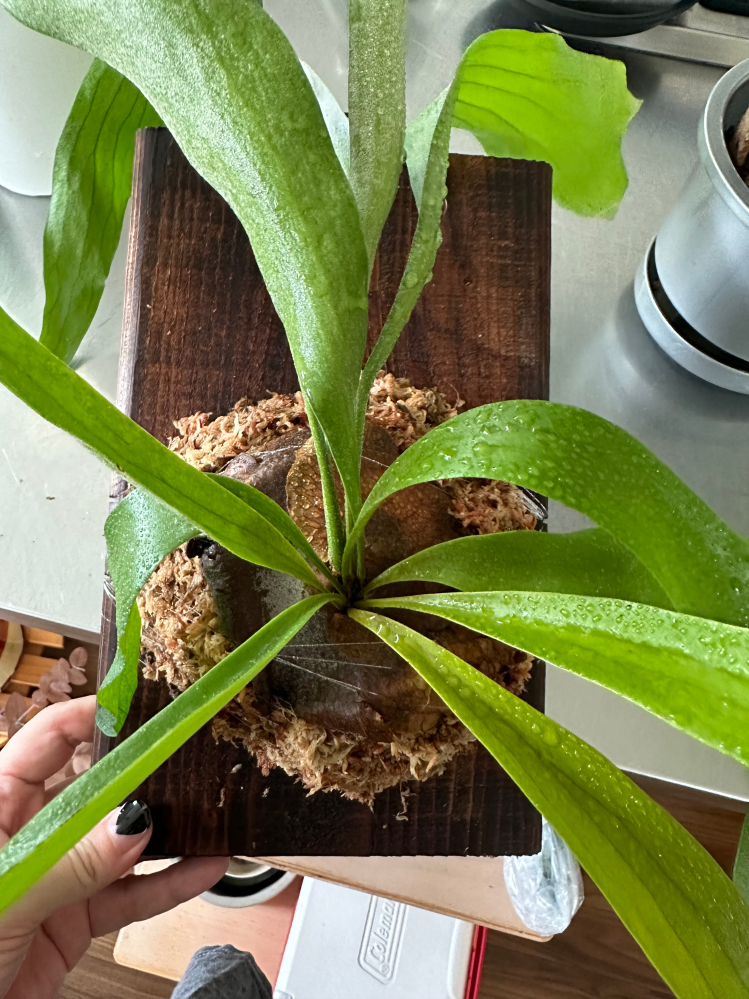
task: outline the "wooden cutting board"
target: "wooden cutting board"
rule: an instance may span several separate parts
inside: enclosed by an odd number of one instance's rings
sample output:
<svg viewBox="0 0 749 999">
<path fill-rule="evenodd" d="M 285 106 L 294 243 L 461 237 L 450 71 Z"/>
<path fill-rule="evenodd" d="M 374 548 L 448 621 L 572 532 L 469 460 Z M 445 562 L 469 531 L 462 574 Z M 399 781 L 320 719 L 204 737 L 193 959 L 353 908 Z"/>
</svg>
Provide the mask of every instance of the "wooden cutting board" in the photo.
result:
<svg viewBox="0 0 749 999">
<path fill-rule="evenodd" d="M 268 390 L 291 392 L 299 387 L 282 327 L 263 284 L 245 232 L 228 206 L 192 169 L 167 131 L 153 129 L 138 134 L 118 402 L 121 408 L 162 442 L 174 434 L 172 420 L 199 411 L 224 413 L 241 397 L 259 398 Z M 151 855 L 225 854 L 295 856 L 505 855 L 535 853 L 541 848 L 540 815 L 482 747 L 455 761 L 442 776 L 409 785 L 407 820 L 397 818 L 403 807 L 399 788 L 378 794 L 374 810 L 330 792 L 310 796 L 280 769 L 264 778 L 244 749 L 214 741 L 209 724 L 158 770 L 134 795 L 148 801 L 154 816 Z M 454 387 L 471 407 L 502 399 L 548 398 L 551 170 L 544 164 L 469 156 L 451 156 L 443 241 L 430 282 L 389 363 L 390 370 L 421 386 Z M 404 173 L 373 273 L 370 297 L 373 335 L 380 328 L 396 290 L 418 217 Z M 166 684 L 141 679 L 123 733 L 124 738 L 171 700 Z M 99 675 L 105 674 L 115 651 L 114 604 L 105 590 Z M 527 698 L 543 708 L 543 665 L 537 663 Z M 95 752 L 105 754 L 111 741 L 100 736 Z"/>
<path fill-rule="evenodd" d="M 202 947 L 232 945 L 238 950 L 249 951 L 273 987 L 276 983 L 302 883 L 302 878 L 297 878 L 276 897 L 260 904 L 243 908 L 226 908 L 214 905 L 200 897 L 194 898 L 156 916 L 129 924 L 119 931 L 113 954 L 115 961 L 119 964 L 174 981 L 182 979 L 193 954 Z M 165 861 L 151 861 L 141 867 L 156 869 Z"/>
</svg>

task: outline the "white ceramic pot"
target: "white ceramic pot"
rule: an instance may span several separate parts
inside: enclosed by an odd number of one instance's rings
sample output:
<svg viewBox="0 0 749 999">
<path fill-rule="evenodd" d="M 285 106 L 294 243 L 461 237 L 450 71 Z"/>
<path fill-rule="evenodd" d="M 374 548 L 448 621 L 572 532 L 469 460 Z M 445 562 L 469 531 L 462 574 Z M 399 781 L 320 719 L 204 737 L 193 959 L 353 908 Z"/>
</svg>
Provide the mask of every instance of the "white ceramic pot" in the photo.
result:
<svg viewBox="0 0 749 999">
<path fill-rule="evenodd" d="M 675 361 L 699 377 L 735 392 L 749 393 L 749 190 L 731 161 L 725 141 L 725 129 L 738 123 L 749 103 L 749 59 L 724 74 L 708 99 L 698 132 L 699 162 L 650 248 L 635 281 L 635 297 L 641 318 L 654 339 Z"/>
<path fill-rule="evenodd" d="M 22 25 L 0 6 L 0 185 L 20 194 L 31 195 L 49 195 L 51 191 L 52 172 L 55 149 L 76 94 L 92 60 L 89 54 L 35 32 Z"/>
</svg>

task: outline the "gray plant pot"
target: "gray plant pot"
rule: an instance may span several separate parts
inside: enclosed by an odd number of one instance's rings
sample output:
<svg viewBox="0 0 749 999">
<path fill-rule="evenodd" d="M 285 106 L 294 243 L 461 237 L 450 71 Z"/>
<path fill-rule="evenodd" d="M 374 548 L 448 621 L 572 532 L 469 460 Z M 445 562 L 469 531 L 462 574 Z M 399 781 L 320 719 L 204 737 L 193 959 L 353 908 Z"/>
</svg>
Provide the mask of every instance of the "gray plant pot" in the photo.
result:
<svg viewBox="0 0 749 999">
<path fill-rule="evenodd" d="M 231 857 L 226 875 L 213 887 L 200 895 L 202 899 L 216 906 L 234 908 L 242 908 L 264 903 L 274 898 L 293 882 L 296 876 L 293 872 L 287 872 L 245 857 Z"/>
<path fill-rule="evenodd" d="M 708 99 L 698 133 L 699 162 L 646 255 L 635 283 L 635 296 L 640 316 L 654 339 L 676 362 L 699 377 L 733 391 L 749 393 L 749 190 L 733 165 L 725 143 L 725 129 L 736 124 L 749 104 L 749 59 L 733 68 L 721 78 Z"/>
<path fill-rule="evenodd" d="M 684 10 L 694 5 L 695 0 L 513 0 L 521 8 L 528 11 L 542 24 L 560 31 L 592 36 L 620 36 L 643 32 L 664 22 Z"/>
</svg>

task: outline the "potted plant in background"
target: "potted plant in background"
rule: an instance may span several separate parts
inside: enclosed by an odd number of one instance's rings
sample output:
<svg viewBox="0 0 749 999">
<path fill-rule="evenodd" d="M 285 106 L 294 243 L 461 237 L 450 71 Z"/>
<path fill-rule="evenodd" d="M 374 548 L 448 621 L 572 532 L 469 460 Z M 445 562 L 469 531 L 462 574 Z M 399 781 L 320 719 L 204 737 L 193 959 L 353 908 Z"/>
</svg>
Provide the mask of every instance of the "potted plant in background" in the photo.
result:
<svg viewBox="0 0 749 999">
<path fill-rule="evenodd" d="M 749 61 L 743 61 L 723 76 L 714 87 L 703 112 L 697 138 L 699 160 L 677 201 L 648 250 L 635 280 L 635 297 L 639 313 L 650 334 L 671 358 L 695 375 L 724 388 L 749 395 L 749 335 L 746 318 L 749 307 L 749 277 L 745 263 L 749 249 L 749 190 L 739 170 L 747 154 L 736 146 L 729 152 L 729 147 L 749 104 Z"/>
<path fill-rule="evenodd" d="M 559 31 L 590 36 L 620 36 L 638 33 L 655 27 L 693 5 L 696 0 L 515 0 L 520 6 L 532 12 L 540 23 Z"/>
<path fill-rule="evenodd" d="M 105 224 L 79 200 L 68 221 L 47 229 L 78 248 L 77 289 L 60 277 L 61 318 L 41 346 L 7 317 L 0 317 L 0 380 L 46 418 L 76 435 L 140 487 L 115 510 L 108 531 L 120 630 L 118 658 L 100 692 L 102 724 L 115 730 L 124 719 L 137 675 L 140 626 L 136 595 L 162 557 L 190 537 L 203 533 L 247 561 L 294 576 L 312 593 L 274 617 L 38 814 L 0 853 L 2 904 L 7 906 L 174 750 L 252 680 L 316 612 L 330 605 L 361 624 L 410 663 L 468 729 L 480 739 L 573 849 L 677 996 L 749 995 L 749 910 L 728 878 L 685 830 L 597 752 L 388 611 L 427 612 L 509 643 L 607 686 L 722 751 L 747 761 L 746 709 L 749 692 L 749 546 L 645 448 L 623 431 L 590 413 L 557 404 L 523 400 L 478 407 L 432 429 L 395 460 L 363 499 L 360 462 L 368 390 L 429 277 L 439 242 L 449 135 L 453 122 L 471 126 L 489 152 L 550 159 L 558 200 L 595 212 L 610 212 L 625 186 L 617 141 L 634 108 L 617 65 L 573 54 L 555 36 L 497 31 L 470 47 L 449 90 L 404 133 L 402 48 L 405 2 L 360 1 L 351 5 L 350 162 L 345 173 L 304 72 L 279 29 L 257 3 L 83 0 L 4 0 L 4 5 L 25 24 L 91 51 L 131 81 L 117 80 L 144 114 L 160 115 L 196 168 L 227 198 L 246 228 L 294 354 L 322 478 L 329 561 L 322 560 L 293 519 L 259 490 L 193 469 L 113 407 L 67 367 L 106 261 Z M 525 532 L 463 538 L 422 551 L 367 582 L 360 572 L 365 525 L 391 494 L 419 483 L 465 476 L 507 480 L 559 500 L 591 516 L 600 528 L 561 538 Z M 399 179 L 404 142 L 420 217 L 403 280 L 379 340 L 365 363 L 366 295 L 371 261 Z M 413 580 L 439 583 L 456 591 L 378 598 L 381 585 Z M 564 83 L 577 98 L 573 115 L 558 115 Z M 85 115 L 70 126 L 85 134 Z"/>
</svg>

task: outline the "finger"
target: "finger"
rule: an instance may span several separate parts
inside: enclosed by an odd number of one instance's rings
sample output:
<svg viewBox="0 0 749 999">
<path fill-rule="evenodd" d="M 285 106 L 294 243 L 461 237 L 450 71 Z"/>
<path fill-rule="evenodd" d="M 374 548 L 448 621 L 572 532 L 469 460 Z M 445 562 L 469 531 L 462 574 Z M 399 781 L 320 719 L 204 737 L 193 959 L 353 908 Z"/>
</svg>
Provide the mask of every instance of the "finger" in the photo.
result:
<svg viewBox="0 0 749 999">
<path fill-rule="evenodd" d="M 45 804 L 43 781 L 65 765 L 80 742 L 89 741 L 92 736 L 96 706 L 95 698 L 91 696 L 49 706 L 32 719 L 9 741 L 0 754 L 0 846 L 23 825 Z"/>
<path fill-rule="evenodd" d="M 0 776 L 30 784 L 39 784 L 60 770 L 71 757 L 77 745 L 92 740 L 97 699 L 93 695 L 50 705 L 25 724 L 8 743 L 0 755 Z"/>
<path fill-rule="evenodd" d="M 39 926 L 57 909 L 90 898 L 127 872 L 137 861 L 151 834 L 150 812 L 143 803 L 130 802 L 109 815 L 75 846 L 35 885 L 10 908 L 9 916 L 16 926 Z"/>
<path fill-rule="evenodd" d="M 136 921 L 147 919 L 169 910 L 211 888 L 226 873 L 229 858 L 213 857 L 187 859 L 156 873 L 148 875 L 131 875 L 115 882 L 90 901 L 89 910 L 92 936 L 101 936 Z"/>
<path fill-rule="evenodd" d="M 58 999 L 59 991 L 65 977 L 71 969 L 50 938 L 37 931 L 32 936 L 28 945 L 20 956 L 15 968 L 9 969 L 11 974 L 7 981 L 9 988 L 3 992 L 3 981 L 0 976 L 0 994 L 6 999 Z"/>
</svg>

